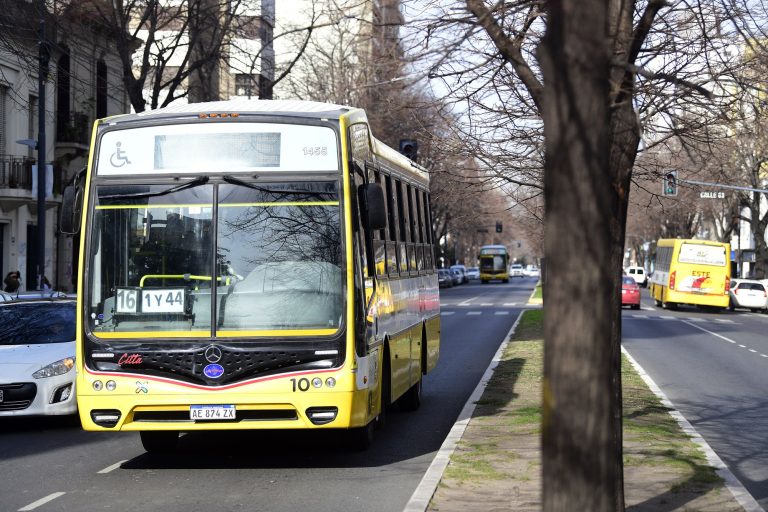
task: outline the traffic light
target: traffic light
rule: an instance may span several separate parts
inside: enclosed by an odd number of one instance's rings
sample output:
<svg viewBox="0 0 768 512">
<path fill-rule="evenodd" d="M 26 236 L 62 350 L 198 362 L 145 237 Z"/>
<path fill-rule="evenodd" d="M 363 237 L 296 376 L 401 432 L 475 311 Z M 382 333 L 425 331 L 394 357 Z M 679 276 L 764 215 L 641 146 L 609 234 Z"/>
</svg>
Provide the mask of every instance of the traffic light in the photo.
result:
<svg viewBox="0 0 768 512">
<path fill-rule="evenodd" d="M 496 224 L 496 232 L 498 233 L 502 233 L 503 228 L 502 223 L 503 222 L 497 221 Z"/>
<path fill-rule="evenodd" d="M 414 161 L 417 161 L 418 144 L 415 139 L 401 139 L 399 142 L 399 151 L 400 153 Z"/>
<path fill-rule="evenodd" d="M 677 196 L 677 171 L 673 170 L 666 172 L 663 179 L 663 195 L 671 197 Z"/>
</svg>

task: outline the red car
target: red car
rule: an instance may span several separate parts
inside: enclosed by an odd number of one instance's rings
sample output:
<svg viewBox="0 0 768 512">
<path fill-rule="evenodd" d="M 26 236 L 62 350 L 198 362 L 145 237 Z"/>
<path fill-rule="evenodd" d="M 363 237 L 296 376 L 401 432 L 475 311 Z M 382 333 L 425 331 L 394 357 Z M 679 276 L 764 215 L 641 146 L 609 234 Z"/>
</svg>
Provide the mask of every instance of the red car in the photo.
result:
<svg viewBox="0 0 768 512">
<path fill-rule="evenodd" d="M 640 309 L 640 301 L 641 297 L 640 292 L 640 288 L 634 279 L 629 276 L 622 276 L 622 282 L 621 303 L 622 307 L 628 305 L 633 309 Z"/>
</svg>

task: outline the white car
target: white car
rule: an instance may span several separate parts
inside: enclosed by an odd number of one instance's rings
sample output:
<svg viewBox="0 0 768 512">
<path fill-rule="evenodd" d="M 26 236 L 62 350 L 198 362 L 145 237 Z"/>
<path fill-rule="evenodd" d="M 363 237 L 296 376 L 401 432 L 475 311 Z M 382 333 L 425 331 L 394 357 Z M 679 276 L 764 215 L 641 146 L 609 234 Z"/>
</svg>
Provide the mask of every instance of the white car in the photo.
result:
<svg viewBox="0 0 768 512">
<path fill-rule="evenodd" d="M 523 272 L 524 276 L 529 277 L 540 277 L 540 272 L 539 268 L 534 265 L 528 265 L 524 270 Z"/>
<path fill-rule="evenodd" d="M 512 264 L 510 267 L 509 276 L 512 277 L 525 277 L 524 274 L 523 266 L 520 264 Z"/>
<path fill-rule="evenodd" d="M 466 272 L 467 278 L 470 280 L 479 280 L 480 278 L 480 271 L 478 267 L 469 267 Z"/>
<path fill-rule="evenodd" d="M 768 311 L 768 293 L 766 287 L 761 281 L 744 279 L 735 279 L 731 281 L 729 310 L 733 310 L 736 308 L 746 308 L 755 311 Z"/>
<path fill-rule="evenodd" d="M 639 266 L 631 266 L 624 269 L 624 274 L 629 276 L 633 278 L 638 285 L 642 287 L 647 287 L 648 281 L 648 277 L 646 272 L 644 268 Z"/>
<path fill-rule="evenodd" d="M 77 409 L 74 390 L 75 382 L 75 301 L 71 299 L 26 299 L 0 302 L 0 417 L 43 415 L 66 415 L 76 413 Z"/>
</svg>

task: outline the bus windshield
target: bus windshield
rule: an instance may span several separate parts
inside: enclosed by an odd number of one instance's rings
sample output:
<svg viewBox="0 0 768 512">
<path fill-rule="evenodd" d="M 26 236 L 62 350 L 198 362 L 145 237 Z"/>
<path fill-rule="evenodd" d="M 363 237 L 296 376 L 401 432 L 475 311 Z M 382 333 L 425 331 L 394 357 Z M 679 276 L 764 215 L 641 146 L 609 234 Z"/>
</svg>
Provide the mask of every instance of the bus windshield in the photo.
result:
<svg viewBox="0 0 768 512">
<path fill-rule="evenodd" d="M 199 180 L 187 187 L 160 185 L 97 185 L 90 246 L 87 316 L 94 335 L 112 332 L 156 332 L 163 336 L 196 337 L 283 334 L 331 334 L 341 326 L 343 312 L 343 284 L 340 211 L 337 182 L 273 183 L 253 187 L 244 182 L 215 185 Z"/>
</svg>

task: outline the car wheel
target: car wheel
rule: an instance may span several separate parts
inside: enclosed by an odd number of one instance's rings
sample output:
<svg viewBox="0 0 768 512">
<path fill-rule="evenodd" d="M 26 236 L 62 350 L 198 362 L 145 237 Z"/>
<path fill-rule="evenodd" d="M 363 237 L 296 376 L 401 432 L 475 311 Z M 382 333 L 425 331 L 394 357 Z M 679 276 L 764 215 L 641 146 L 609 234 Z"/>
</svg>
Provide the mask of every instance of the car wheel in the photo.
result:
<svg viewBox="0 0 768 512">
<path fill-rule="evenodd" d="M 637 310 L 641 309 L 640 308 L 640 304 L 634 304 L 636 305 L 632 305 L 632 309 Z"/>
<path fill-rule="evenodd" d="M 728 307 L 729 311 L 734 311 L 735 309 L 735 305 L 733 301 L 731 300 L 729 303 Z"/>
</svg>

